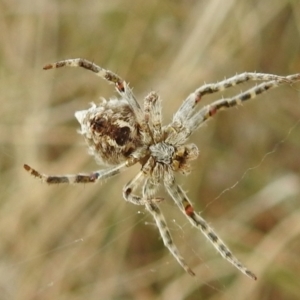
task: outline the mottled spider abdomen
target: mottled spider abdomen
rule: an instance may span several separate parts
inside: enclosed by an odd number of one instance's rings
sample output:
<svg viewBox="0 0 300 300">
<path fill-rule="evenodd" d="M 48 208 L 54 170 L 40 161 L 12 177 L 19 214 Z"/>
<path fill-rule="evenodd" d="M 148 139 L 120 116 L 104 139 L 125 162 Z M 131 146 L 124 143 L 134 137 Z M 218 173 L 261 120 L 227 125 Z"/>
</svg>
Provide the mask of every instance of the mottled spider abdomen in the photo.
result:
<svg viewBox="0 0 300 300">
<path fill-rule="evenodd" d="M 132 110 L 128 104 L 128 102 L 122 99 L 111 99 L 107 100 L 103 99 L 99 106 L 92 103 L 92 107 L 87 110 L 77 111 L 75 115 L 81 126 L 80 134 L 84 135 L 85 138 L 89 147 L 89 153 L 94 156 L 97 162 L 101 164 L 111 165 L 115 165 L 125 161 L 134 150 L 141 146 L 141 138 L 139 125 Z"/>
</svg>

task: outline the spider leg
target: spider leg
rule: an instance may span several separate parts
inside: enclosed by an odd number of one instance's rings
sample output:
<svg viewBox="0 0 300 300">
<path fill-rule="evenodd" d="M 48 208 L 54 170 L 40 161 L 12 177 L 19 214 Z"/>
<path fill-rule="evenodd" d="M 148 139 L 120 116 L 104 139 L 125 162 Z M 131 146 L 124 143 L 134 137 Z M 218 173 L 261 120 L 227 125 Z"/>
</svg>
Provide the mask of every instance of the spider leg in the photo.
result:
<svg viewBox="0 0 300 300">
<path fill-rule="evenodd" d="M 161 101 L 159 95 L 155 92 L 153 91 L 146 96 L 144 103 L 144 115 L 145 121 L 148 125 L 154 141 L 156 143 L 160 142 L 162 138 L 162 122 L 161 105 Z"/>
<path fill-rule="evenodd" d="M 123 170 L 136 163 L 137 159 L 133 159 L 126 161 L 123 163 L 113 167 L 107 169 L 101 170 L 96 171 L 89 174 L 80 174 L 58 175 L 49 175 L 41 173 L 24 163 L 24 169 L 28 172 L 33 176 L 36 177 L 49 184 L 53 184 L 66 183 L 70 184 L 85 183 L 93 183 L 103 179 L 106 179 L 118 174 Z"/>
<path fill-rule="evenodd" d="M 85 69 L 89 70 L 93 72 L 98 76 L 104 79 L 110 83 L 114 84 L 117 91 L 121 96 L 128 100 L 129 105 L 131 106 L 136 116 L 138 121 L 142 124 L 144 120 L 143 117 L 143 112 L 131 89 L 129 87 L 127 83 L 118 75 L 109 70 L 107 70 L 99 66 L 94 63 L 82 58 L 77 58 L 75 59 L 70 59 L 64 60 L 54 63 L 45 65 L 43 68 L 45 70 L 56 68 L 65 67 L 81 67 Z"/>
<path fill-rule="evenodd" d="M 125 200 L 133 204 L 138 205 L 144 205 L 149 202 L 160 202 L 164 200 L 163 198 L 159 197 L 154 197 L 150 199 L 147 199 L 136 194 L 134 194 L 134 192 L 140 185 L 145 179 L 145 175 L 143 171 L 140 171 L 133 179 L 124 186 L 123 191 L 123 196 Z"/>
<path fill-rule="evenodd" d="M 160 202 L 164 200 L 163 198 L 159 197 L 155 197 L 154 193 L 153 192 L 153 197 L 150 199 L 143 196 L 142 197 L 136 194 L 134 194 L 134 191 L 140 186 L 142 182 L 146 180 L 147 177 L 149 177 L 155 167 L 153 158 L 149 158 L 145 165 L 143 166 L 141 171 L 130 181 L 124 186 L 123 191 L 123 196 L 125 200 L 132 203 L 136 205 L 145 205 L 146 203 L 153 202 Z M 156 182 L 156 186 L 158 187 L 160 182 Z M 153 180 L 157 180 L 155 176 L 153 176 Z"/>
<path fill-rule="evenodd" d="M 157 189 L 157 185 L 156 185 L 148 178 L 145 182 L 143 189 L 143 197 L 149 200 L 145 204 L 146 209 L 153 217 L 159 230 L 161 236 L 165 245 L 174 257 L 187 273 L 195 277 L 195 274 L 190 268 L 180 254 L 179 251 L 174 243 L 170 232 L 168 228 L 164 217 L 158 206 L 150 200 L 154 198 L 154 196 Z"/>
<path fill-rule="evenodd" d="M 292 83 L 300 80 L 300 74 L 297 74 L 288 76 L 281 80 L 274 80 L 262 83 L 252 88 L 233 97 L 225 99 L 218 100 L 204 107 L 188 119 L 184 121 L 184 125 L 188 128 L 186 137 L 192 132 L 198 128 L 206 121 L 213 116 L 220 110 L 230 108 L 239 105 L 248 100 L 256 98 L 259 95 L 263 93 L 284 83 L 288 82 Z"/>
<path fill-rule="evenodd" d="M 65 67 L 81 67 L 85 69 L 89 70 L 93 72 L 98 76 L 106 80 L 111 83 L 115 84 L 117 89 L 120 93 L 124 91 L 124 80 L 118 75 L 95 64 L 85 59 L 79 58 L 75 58 L 77 59 L 68 59 L 49 64 L 46 65 L 42 68 L 45 70 L 56 68 Z"/>
<path fill-rule="evenodd" d="M 252 73 L 247 72 L 240 74 L 238 74 L 232 77 L 219 82 L 215 83 L 206 84 L 197 89 L 191 94 L 187 97 L 178 110 L 174 116 L 172 123 L 177 124 L 182 124 L 186 118 L 189 118 L 193 112 L 193 110 L 202 98 L 205 95 L 215 93 L 229 88 L 248 81 L 275 81 L 279 83 L 292 83 L 300 79 L 300 75 L 298 74 L 287 76 L 285 77 L 271 74 L 259 73 Z"/>
<path fill-rule="evenodd" d="M 186 216 L 192 225 L 197 228 L 200 229 L 205 236 L 212 244 L 221 255 L 243 273 L 249 277 L 255 280 L 257 279 L 256 275 L 251 271 L 249 270 L 236 258 L 225 244 L 217 235 L 214 231 L 208 224 L 200 215 L 195 212 L 187 196 L 180 186 L 176 184 L 174 177 L 168 176 L 169 177 L 165 182 L 166 189 L 177 205 Z"/>
</svg>

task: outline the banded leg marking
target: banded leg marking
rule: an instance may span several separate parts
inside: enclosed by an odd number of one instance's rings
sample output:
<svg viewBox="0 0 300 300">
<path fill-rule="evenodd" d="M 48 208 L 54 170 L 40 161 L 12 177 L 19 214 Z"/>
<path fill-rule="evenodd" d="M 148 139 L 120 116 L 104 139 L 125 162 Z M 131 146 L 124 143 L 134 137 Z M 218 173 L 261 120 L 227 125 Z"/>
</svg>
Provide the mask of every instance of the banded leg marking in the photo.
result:
<svg viewBox="0 0 300 300">
<path fill-rule="evenodd" d="M 195 227 L 201 230 L 202 232 L 212 244 L 215 248 L 221 255 L 223 257 L 232 264 L 243 273 L 249 277 L 255 280 L 257 279 L 256 275 L 251 271 L 244 266 L 232 253 L 222 240 L 218 236 L 215 232 L 201 216 L 195 212 L 191 204 L 183 190 L 173 180 L 173 183 L 166 186 L 167 190 L 178 206 L 181 210 L 187 217 L 191 224 Z"/>
</svg>

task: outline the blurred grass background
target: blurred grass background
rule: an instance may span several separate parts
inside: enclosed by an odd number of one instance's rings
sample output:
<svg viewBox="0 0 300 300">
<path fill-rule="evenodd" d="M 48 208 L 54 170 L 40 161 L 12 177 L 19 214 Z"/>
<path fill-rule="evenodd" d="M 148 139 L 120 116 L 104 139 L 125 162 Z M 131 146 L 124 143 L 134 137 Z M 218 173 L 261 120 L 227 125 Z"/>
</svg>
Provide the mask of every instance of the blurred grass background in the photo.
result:
<svg viewBox="0 0 300 300">
<path fill-rule="evenodd" d="M 130 83 L 141 102 L 150 90 L 157 90 L 163 98 L 164 122 L 168 122 L 185 97 L 204 82 L 214 82 L 244 71 L 255 71 L 285 75 L 300 72 L 300 2 L 296 0 L 202 1 L 191 0 L 101 1 L 0 0 L 0 31 L 1 35 L 0 58 L 0 158 L 1 175 L 0 225 L 0 299 L 173 299 L 266 299 L 279 300 L 299 299 L 300 291 L 300 211 L 299 160 L 300 140 L 300 84 L 280 87 L 237 109 L 220 113 L 191 138 L 198 145 L 201 153 L 189 178 L 177 178 L 187 191 L 196 208 L 212 225 L 237 256 L 258 275 L 258 282 L 253 282 L 220 257 L 200 233 L 191 227 L 169 198 L 161 204 L 176 243 L 189 264 L 198 275 L 193 279 L 184 272 L 163 245 L 152 219 L 141 208 L 124 202 L 121 193 L 122 186 L 138 171 L 137 166 L 103 184 L 79 186 L 46 186 L 25 173 L 22 166 L 26 163 L 45 173 L 56 174 L 88 172 L 99 168 L 88 154 L 84 141 L 76 132 L 79 127 L 74 117 L 74 112 L 88 107 L 91 101 L 115 95 L 113 88 L 86 70 L 66 69 L 43 72 L 43 65 L 63 59 L 81 57 L 94 61 L 101 66 L 116 72 Z M 251 85 L 243 85 L 224 93 L 230 96 Z M 214 95 L 203 100 L 202 105 L 222 96 Z"/>
</svg>

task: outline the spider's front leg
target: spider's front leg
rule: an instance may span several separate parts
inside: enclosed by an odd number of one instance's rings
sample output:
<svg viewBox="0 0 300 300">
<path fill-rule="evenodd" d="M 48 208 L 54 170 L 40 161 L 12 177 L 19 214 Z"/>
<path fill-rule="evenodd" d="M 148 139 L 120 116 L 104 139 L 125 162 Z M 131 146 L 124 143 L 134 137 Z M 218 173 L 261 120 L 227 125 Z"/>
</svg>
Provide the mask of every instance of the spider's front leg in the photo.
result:
<svg viewBox="0 0 300 300">
<path fill-rule="evenodd" d="M 205 236 L 212 244 L 221 255 L 243 273 L 249 277 L 255 280 L 257 279 L 256 275 L 251 271 L 244 266 L 232 253 L 222 240 L 218 236 L 205 220 L 201 216 L 195 212 L 193 207 L 187 196 L 179 185 L 177 185 L 173 176 L 170 173 L 165 179 L 165 185 L 168 192 L 178 206 L 188 219 L 192 225 L 202 231 Z"/>
<path fill-rule="evenodd" d="M 282 84 L 291 84 L 300 80 L 300 74 L 296 74 L 287 76 L 279 76 L 271 74 L 257 73 L 242 73 L 217 83 L 206 84 L 195 90 L 195 92 L 189 95 L 182 104 L 174 116 L 172 122 L 168 127 L 173 128 L 178 132 L 183 132 L 186 138 L 205 121 L 219 110 L 223 108 L 231 107 L 241 103 L 246 100 L 253 99 L 258 95 L 270 89 L 278 86 Z M 266 81 L 251 89 L 234 97 L 215 102 L 205 107 L 198 112 L 194 114 L 194 110 L 196 106 L 202 98 L 205 95 L 221 91 L 233 86 L 237 85 L 250 80 L 255 81 Z"/>
<path fill-rule="evenodd" d="M 259 95 L 269 90 L 277 87 L 282 84 L 287 83 L 294 83 L 300 80 L 300 74 L 296 74 L 288 76 L 279 79 L 266 82 L 260 84 L 254 87 L 231 98 L 218 100 L 204 107 L 184 122 L 185 127 L 188 128 L 188 132 L 192 132 L 199 128 L 203 123 L 216 114 L 219 110 L 226 109 L 239 105 L 248 100 L 256 98 Z"/>
<path fill-rule="evenodd" d="M 152 200 L 157 190 L 158 185 L 152 183 L 149 177 L 145 182 L 143 189 L 143 197 L 148 200 L 145 204 L 146 209 L 148 210 L 153 217 L 159 230 L 161 236 L 165 245 L 174 257 L 187 273 L 195 277 L 195 274 L 185 261 L 174 243 L 166 222 L 164 217 L 159 208 L 156 204 L 152 202 Z"/>
<path fill-rule="evenodd" d="M 174 116 L 173 123 L 180 123 L 191 116 L 196 105 L 199 103 L 203 96 L 214 93 L 219 92 L 242 83 L 249 81 L 275 81 L 278 83 L 292 83 L 299 79 L 299 75 L 298 78 L 292 76 L 287 76 L 287 77 L 270 74 L 250 72 L 244 72 L 246 73 L 239 74 L 219 82 L 206 84 L 197 89 L 191 94 L 187 97 L 178 110 Z"/>
</svg>

